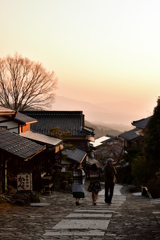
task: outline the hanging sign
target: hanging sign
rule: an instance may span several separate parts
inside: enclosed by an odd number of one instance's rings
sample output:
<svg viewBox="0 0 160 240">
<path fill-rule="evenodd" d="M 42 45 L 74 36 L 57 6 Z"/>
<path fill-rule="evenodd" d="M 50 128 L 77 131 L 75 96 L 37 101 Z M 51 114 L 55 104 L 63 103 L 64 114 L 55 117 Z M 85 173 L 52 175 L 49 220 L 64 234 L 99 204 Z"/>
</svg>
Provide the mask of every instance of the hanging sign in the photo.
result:
<svg viewBox="0 0 160 240">
<path fill-rule="evenodd" d="M 20 191 L 25 191 L 23 190 L 27 191 L 25 190 L 31 191 L 32 189 L 32 173 L 21 173 L 17 175 L 17 190 Z"/>
</svg>

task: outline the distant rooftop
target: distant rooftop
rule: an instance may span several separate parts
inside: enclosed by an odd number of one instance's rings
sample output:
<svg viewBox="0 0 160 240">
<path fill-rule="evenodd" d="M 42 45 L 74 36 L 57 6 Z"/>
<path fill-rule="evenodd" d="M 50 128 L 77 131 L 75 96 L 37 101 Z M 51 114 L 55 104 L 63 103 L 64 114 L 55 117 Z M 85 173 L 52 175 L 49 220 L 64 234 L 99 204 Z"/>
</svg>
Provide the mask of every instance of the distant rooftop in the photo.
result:
<svg viewBox="0 0 160 240">
<path fill-rule="evenodd" d="M 92 166 L 92 164 L 97 164 L 99 168 L 103 168 L 102 169 L 104 168 L 102 164 L 97 160 L 93 158 L 88 158 L 88 161 L 86 161 L 86 164 L 90 166 Z"/>
<path fill-rule="evenodd" d="M 115 137 L 110 136 L 106 135 L 107 136 L 103 136 L 96 139 L 94 140 L 96 141 L 92 142 L 89 143 L 91 147 L 95 148 L 100 146 L 104 144 L 106 142 L 111 140 L 115 138 Z"/>
<path fill-rule="evenodd" d="M 75 148 L 75 150 L 66 149 L 62 151 L 62 154 L 67 155 L 67 158 L 73 161 L 80 162 L 82 162 L 86 156 L 87 154 L 87 153 L 79 149 Z"/>
<path fill-rule="evenodd" d="M 147 124 L 151 117 L 152 116 L 145 118 L 135 121 L 132 122 L 132 125 L 138 128 L 143 129 L 145 128 Z"/>
<path fill-rule="evenodd" d="M 132 140 L 136 138 L 139 138 L 140 135 L 138 133 L 139 129 L 137 128 L 130 130 L 123 133 L 118 136 L 119 137 L 120 137 L 128 141 Z"/>
</svg>

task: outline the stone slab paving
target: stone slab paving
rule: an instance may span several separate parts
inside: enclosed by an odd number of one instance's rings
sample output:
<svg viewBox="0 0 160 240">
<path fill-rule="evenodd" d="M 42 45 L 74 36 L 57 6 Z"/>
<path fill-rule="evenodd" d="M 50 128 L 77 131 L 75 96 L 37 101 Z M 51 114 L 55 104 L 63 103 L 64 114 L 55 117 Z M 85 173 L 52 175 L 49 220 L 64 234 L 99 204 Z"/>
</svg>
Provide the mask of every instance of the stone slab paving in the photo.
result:
<svg viewBox="0 0 160 240">
<path fill-rule="evenodd" d="M 33 207 L 41 207 L 48 206 L 52 203 L 31 203 L 30 206 Z"/>
<path fill-rule="evenodd" d="M 135 195 L 133 196 L 141 196 L 142 194 L 142 192 L 136 192 L 131 194 Z"/>
<path fill-rule="evenodd" d="M 74 229 L 71 233 L 71 231 L 48 231 L 43 235 L 48 236 L 92 236 L 96 237 L 95 236 L 99 237 L 100 236 L 104 236 L 105 232 L 104 231 L 96 230 L 92 230 L 82 231 L 84 232 L 80 231 L 74 231 Z"/>
<path fill-rule="evenodd" d="M 135 240 L 143 240 L 160 239 L 160 226 L 158 221 L 153 213 L 153 209 L 160 209 L 160 205 L 153 206 L 150 202 L 150 199 L 146 197 L 142 196 L 136 196 L 127 191 L 127 186 L 124 186 L 121 192 L 126 196 L 126 200 L 123 205 L 119 208 L 113 216 L 108 227 L 107 232 L 108 233 L 115 233 L 116 235 L 113 239 Z"/>
<path fill-rule="evenodd" d="M 54 226 L 52 231 L 48 231 L 43 235 L 46 236 L 56 236 L 60 235 L 64 236 L 65 234 L 68 235 L 78 236 L 83 234 L 83 236 L 89 236 L 93 234 L 93 230 L 97 230 L 95 231 L 94 232 L 94 236 L 104 236 L 108 226 L 113 213 L 115 212 L 115 210 L 123 204 L 127 197 L 123 197 L 120 193 L 120 189 L 122 186 L 120 188 L 119 184 L 117 188 L 115 186 L 115 192 L 118 195 L 114 195 L 112 207 L 107 205 L 104 201 L 104 190 L 102 190 L 99 194 L 99 196 L 97 202 L 98 206 L 94 206 L 92 205 L 94 204 L 90 203 L 86 206 L 90 209 L 80 209 L 79 211 L 82 213 L 77 213 L 78 210 L 70 214 L 65 217 L 68 219 L 62 219 L 59 223 Z M 108 207 L 108 209 L 105 208 Z M 58 230 L 60 231 L 55 231 Z M 63 231 L 66 230 L 68 231 Z"/>
<path fill-rule="evenodd" d="M 153 204 L 160 203 L 160 198 L 156 199 L 152 199 L 150 200 L 151 204 Z"/>
<path fill-rule="evenodd" d="M 89 214 L 88 212 L 88 214 L 84 213 L 71 213 L 65 217 L 68 218 L 79 218 L 77 219 L 82 218 L 88 218 L 92 219 L 93 218 L 98 218 L 96 219 L 101 218 L 111 218 L 112 216 L 112 214 L 104 214 L 100 213 L 102 214 L 97 213 L 97 211 L 95 211 L 96 213 Z"/>
<path fill-rule="evenodd" d="M 55 229 L 71 229 L 69 230 L 75 229 L 82 230 L 87 229 L 106 230 L 108 226 L 109 222 L 109 220 L 104 220 L 106 221 L 97 219 L 96 220 L 94 219 L 68 219 L 66 220 L 64 219 L 61 221 L 52 228 Z"/>
<path fill-rule="evenodd" d="M 50 205 L 41 207 L 30 207 L 32 206 L 25 207 L 15 206 L 8 204 L 0 204 L 0 239 L 7 240 L 80 240 L 133 240 L 155 240 L 160 239 L 160 203 L 157 201 L 152 201 L 148 198 L 143 196 L 134 196 L 129 190 L 129 186 L 125 185 L 119 190 L 122 195 L 116 195 L 114 192 L 113 203 L 110 207 L 104 201 L 104 196 L 100 194 L 98 200 L 99 202 L 97 206 L 92 206 L 91 193 L 86 192 L 85 199 L 80 200 L 81 206 L 75 206 L 75 200 L 70 193 L 58 192 L 53 192 L 51 196 L 42 196 L 41 201 L 43 203 L 50 203 Z M 105 230 L 101 229 L 52 229 L 63 220 L 95 220 L 95 218 L 90 219 L 90 217 L 86 218 L 65 218 L 69 215 L 74 213 L 91 214 L 112 214 L 111 218 L 107 219 L 102 218 L 98 218 L 98 220 L 109 221 L 109 223 Z"/>
<path fill-rule="evenodd" d="M 96 213 L 107 213 L 111 212 L 111 213 L 115 212 L 114 208 L 113 210 L 107 209 L 109 210 L 105 210 L 104 208 L 102 209 L 96 209 Z M 90 208 L 89 210 L 87 209 L 88 210 L 82 209 L 78 210 L 75 210 L 75 212 L 84 212 L 91 213 L 95 213 L 95 209 L 91 210 Z"/>
<path fill-rule="evenodd" d="M 120 191 L 122 186 L 118 184 L 117 183 L 114 189 L 114 195 L 119 196 L 121 196 L 122 195 Z M 100 195 L 104 196 L 105 192 L 105 189 L 103 189 L 99 192 L 99 196 L 102 196 Z"/>
<path fill-rule="evenodd" d="M 154 214 L 154 215 L 159 224 L 160 224 L 160 211 L 151 212 Z"/>
</svg>

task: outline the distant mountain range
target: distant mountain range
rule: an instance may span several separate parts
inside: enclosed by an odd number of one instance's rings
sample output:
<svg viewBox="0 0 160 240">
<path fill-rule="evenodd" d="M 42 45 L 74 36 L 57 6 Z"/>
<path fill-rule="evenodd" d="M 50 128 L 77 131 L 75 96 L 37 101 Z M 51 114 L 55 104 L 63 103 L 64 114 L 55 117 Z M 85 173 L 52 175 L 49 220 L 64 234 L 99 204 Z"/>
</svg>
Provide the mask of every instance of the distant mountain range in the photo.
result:
<svg viewBox="0 0 160 240">
<path fill-rule="evenodd" d="M 87 121 L 85 121 L 86 126 L 89 127 L 93 128 L 95 133 L 95 138 L 96 138 L 108 135 L 115 136 L 117 136 L 122 133 L 122 132 L 115 129 L 109 128 L 111 127 L 95 124 L 93 124 Z"/>
<path fill-rule="evenodd" d="M 129 130 L 134 128 L 131 124 L 133 121 L 148 117 L 147 112 L 142 106 L 127 102 L 122 102 L 102 103 L 92 104 L 87 102 L 74 100 L 75 99 L 68 98 L 61 96 L 56 96 L 51 110 L 78 111 L 82 111 L 85 116 L 85 121 L 98 127 L 96 128 L 100 129 L 104 129 L 105 132 L 110 130 L 108 129 L 117 130 L 120 132 L 128 131 Z"/>
</svg>

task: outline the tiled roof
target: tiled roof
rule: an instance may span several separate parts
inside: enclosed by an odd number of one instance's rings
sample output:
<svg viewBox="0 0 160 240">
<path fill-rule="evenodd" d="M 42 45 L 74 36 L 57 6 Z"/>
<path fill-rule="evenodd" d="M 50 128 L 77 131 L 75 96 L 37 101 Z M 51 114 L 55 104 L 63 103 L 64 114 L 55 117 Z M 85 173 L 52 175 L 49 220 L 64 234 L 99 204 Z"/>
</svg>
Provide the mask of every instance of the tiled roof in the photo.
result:
<svg viewBox="0 0 160 240">
<path fill-rule="evenodd" d="M 86 126 L 82 128 L 83 131 L 89 134 L 89 132 L 92 136 L 92 134 L 95 135 L 94 133 L 94 129 Z"/>
<path fill-rule="evenodd" d="M 87 132 L 85 131 L 83 131 L 84 123 L 84 116 L 82 111 L 24 111 L 20 113 L 22 113 L 34 118 L 37 119 L 38 122 L 34 124 L 31 125 L 31 130 L 46 135 L 48 135 L 51 128 L 60 127 L 61 130 L 63 131 L 68 130 L 70 133 L 71 131 L 72 136 L 85 136 L 88 133 L 92 134 L 94 130 L 90 128 L 86 128 Z"/>
<path fill-rule="evenodd" d="M 145 118 L 135 121 L 132 122 L 132 125 L 138 128 L 143 129 L 147 126 L 146 125 L 150 119 L 151 117 L 152 116 Z"/>
<path fill-rule="evenodd" d="M 134 128 L 136 129 L 133 129 L 129 131 L 123 133 L 118 136 L 119 137 L 120 137 L 128 141 L 131 140 L 135 139 L 136 138 L 140 137 L 140 135 L 138 133 L 139 129 L 138 128 Z"/>
<path fill-rule="evenodd" d="M 15 120 L 18 120 L 25 123 L 31 123 L 29 124 L 37 122 L 37 120 L 24 114 L 20 113 L 18 113 L 15 118 Z"/>
<path fill-rule="evenodd" d="M 29 159 L 33 157 L 35 155 L 44 150 L 46 147 L 43 146 L 33 142 L 20 136 L 17 134 L 15 134 L 1 128 L 0 129 L 0 148 L 1 150 L 10 154 L 18 157 L 25 160 L 25 159 Z"/>
<path fill-rule="evenodd" d="M 37 120 L 24 114 L 18 112 L 15 118 L 14 117 L 14 121 L 15 121 L 25 124 L 30 124 L 38 122 L 37 121 Z M 10 117 L 12 116 L 7 116 Z"/>
<path fill-rule="evenodd" d="M 92 166 L 92 164 L 97 164 L 99 168 L 103 168 L 103 165 L 97 160 L 93 158 L 88 158 L 88 161 L 86 161 L 86 164 Z"/>
<path fill-rule="evenodd" d="M 29 131 L 27 132 L 21 133 L 20 136 L 33 140 L 43 143 L 48 144 L 54 146 L 60 145 L 59 144 L 63 141 L 57 138 L 52 137 L 37 133 L 31 132 L 33 131 Z"/>
<path fill-rule="evenodd" d="M 66 149 L 61 152 L 65 155 L 67 155 L 67 158 L 74 161 L 78 162 L 82 162 L 87 154 L 87 153 L 81 150 L 76 148 L 77 149 L 73 150 Z"/>
<path fill-rule="evenodd" d="M 103 136 L 96 139 L 95 140 L 94 142 L 90 142 L 90 146 L 94 148 L 98 147 L 109 141 L 114 139 L 116 137 L 105 135 L 107 136 Z"/>
<path fill-rule="evenodd" d="M 16 111 L 6 108 L 2 106 L 0 106 L 0 115 L 10 115 L 8 114 L 14 115 Z"/>
</svg>

